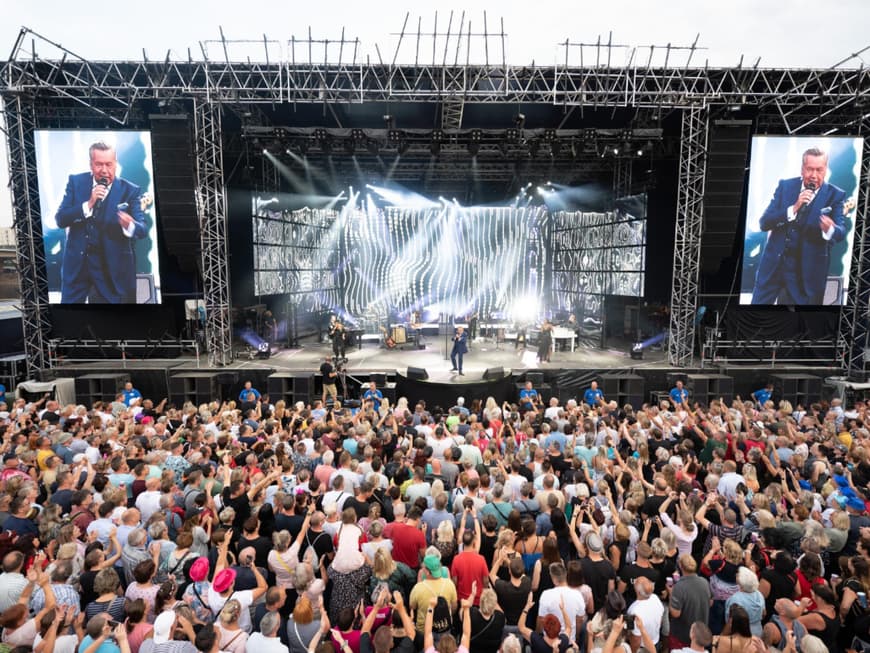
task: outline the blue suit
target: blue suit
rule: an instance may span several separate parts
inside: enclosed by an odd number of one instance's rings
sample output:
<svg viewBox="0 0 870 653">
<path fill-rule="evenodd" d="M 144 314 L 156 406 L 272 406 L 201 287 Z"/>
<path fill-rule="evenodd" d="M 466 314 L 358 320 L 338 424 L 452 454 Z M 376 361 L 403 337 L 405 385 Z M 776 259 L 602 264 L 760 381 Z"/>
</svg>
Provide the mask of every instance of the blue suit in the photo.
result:
<svg viewBox="0 0 870 653">
<path fill-rule="evenodd" d="M 67 230 L 61 278 L 62 303 L 136 303 L 136 270 L 133 239 L 147 237 L 145 217 L 140 205 L 141 193 L 139 187 L 116 176 L 101 208 L 95 208 L 90 219 L 84 216 L 82 205 L 92 196 L 93 176 L 89 172 L 70 176 L 62 202 L 56 214 L 57 226 Z M 126 212 L 133 217 L 135 224 L 132 238 L 125 235 L 118 221 L 118 205 L 128 203 Z"/>
<path fill-rule="evenodd" d="M 796 202 L 802 187 L 802 179 L 799 177 L 780 181 L 770 203 L 760 219 L 760 229 L 769 233 L 759 265 L 752 297 L 752 304 L 766 304 L 805 305 L 822 304 L 828 274 L 831 245 L 843 241 L 846 236 L 843 212 L 845 194 L 842 189 L 827 183 L 821 185 L 811 203 L 801 210 L 793 221 L 788 221 L 787 210 Z M 831 208 L 829 216 L 834 222 L 834 230 L 830 240 L 825 240 L 819 225 L 821 210 Z"/>
<path fill-rule="evenodd" d="M 454 337 L 452 350 L 451 353 L 451 361 L 454 369 L 462 375 L 463 355 L 468 352 L 467 341 L 468 333 L 464 331 L 460 334 L 457 332 Z"/>
</svg>

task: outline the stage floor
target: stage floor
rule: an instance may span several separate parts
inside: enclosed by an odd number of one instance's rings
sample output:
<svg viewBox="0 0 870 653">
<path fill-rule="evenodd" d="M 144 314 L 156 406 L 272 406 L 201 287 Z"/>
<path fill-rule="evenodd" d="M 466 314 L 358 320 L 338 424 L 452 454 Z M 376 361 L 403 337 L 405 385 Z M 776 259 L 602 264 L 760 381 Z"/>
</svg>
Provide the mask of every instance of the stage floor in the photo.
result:
<svg viewBox="0 0 870 653">
<path fill-rule="evenodd" d="M 626 346 L 626 350 L 579 348 L 574 351 L 554 351 L 549 363 L 539 363 L 536 358 L 536 349 L 515 349 L 512 343 L 496 347 L 494 342 L 476 341 L 471 343 L 469 353 L 464 356 L 463 371 L 469 379 L 479 379 L 484 370 L 491 367 L 502 367 L 506 370 L 589 369 L 610 368 L 615 369 L 668 366 L 666 351 L 646 352 L 643 360 L 631 360 Z M 347 349 L 347 369 L 348 373 L 379 371 L 404 370 L 409 366 L 425 368 L 433 381 L 458 381 L 464 378 L 450 371 L 452 364 L 445 352 L 444 340 L 431 337 L 426 339 L 426 349 L 387 349 L 373 344 L 365 344 L 362 349 Z M 297 349 L 278 350 L 269 360 L 237 361 L 240 367 L 257 367 L 265 365 L 287 371 L 318 369 L 325 356 L 333 352 L 328 344 L 308 343 Z"/>
</svg>

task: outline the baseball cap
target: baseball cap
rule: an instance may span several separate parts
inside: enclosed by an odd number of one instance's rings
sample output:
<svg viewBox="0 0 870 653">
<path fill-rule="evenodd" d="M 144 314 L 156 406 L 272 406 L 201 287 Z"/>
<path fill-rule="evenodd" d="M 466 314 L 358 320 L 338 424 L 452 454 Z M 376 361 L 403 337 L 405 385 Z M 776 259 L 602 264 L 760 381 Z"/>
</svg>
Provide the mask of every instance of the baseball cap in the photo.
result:
<svg viewBox="0 0 870 653">
<path fill-rule="evenodd" d="M 175 625 L 176 616 L 174 611 L 169 610 L 161 613 L 155 620 L 153 627 L 153 640 L 154 644 L 162 644 L 170 641 L 173 626 Z"/>
</svg>

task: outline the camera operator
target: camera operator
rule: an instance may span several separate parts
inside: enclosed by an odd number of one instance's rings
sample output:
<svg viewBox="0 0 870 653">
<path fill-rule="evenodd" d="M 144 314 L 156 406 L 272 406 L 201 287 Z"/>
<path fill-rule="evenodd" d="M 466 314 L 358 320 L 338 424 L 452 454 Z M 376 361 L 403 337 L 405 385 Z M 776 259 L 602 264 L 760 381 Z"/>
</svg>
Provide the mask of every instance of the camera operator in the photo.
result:
<svg viewBox="0 0 870 653">
<path fill-rule="evenodd" d="M 326 356 L 320 367 L 320 372 L 323 378 L 323 384 L 322 401 L 325 406 L 327 402 L 327 393 L 331 396 L 333 403 L 337 400 L 337 388 L 336 386 L 338 373 L 336 368 L 333 364 L 333 356 Z"/>
</svg>

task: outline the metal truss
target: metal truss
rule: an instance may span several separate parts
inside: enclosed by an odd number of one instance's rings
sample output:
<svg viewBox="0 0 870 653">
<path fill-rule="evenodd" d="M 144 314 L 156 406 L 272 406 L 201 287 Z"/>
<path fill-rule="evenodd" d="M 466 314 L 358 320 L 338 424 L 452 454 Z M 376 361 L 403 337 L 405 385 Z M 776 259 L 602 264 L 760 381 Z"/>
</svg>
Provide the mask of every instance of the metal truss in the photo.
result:
<svg viewBox="0 0 870 653">
<path fill-rule="evenodd" d="M 843 369 L 849 378 L 855 380 L 863 380 L 869 363 L 866 353 L 869 345 L 870 327 L 868 315 L 870 308 L 870 235 L 865 223 L 870 215 L 870 154 L 870 120 L 865 126 L 865 131 L 854 236 L 854 241 L 850 275 L 850 283 L 845 306 L 841 309 L 838 333 L 838 341 Z"/>
<path fill-rule="evenodd" d="M 48 312 L 48 291 L 38 190 L 35 183 L 36 175 L 36 159 L 34 139 L 35 122 L 32 102 L 20 95 L 3 94 L 3 109 L 8 146 L 8 158 L 20 286 L 24 341 L 28 379 L 38 379 L 39 372 L 47 366 L 47 343 L 50 330 L 50 322 Z"/>
<path fill-rule="evenodd" d="M 694 350 L 701 237 L 702 232 L 709 118 L 709 108 L 699 104 L 683 111 L 681 133 L 677 211 L 675 231 L 670 326 L 670 335 L 668 343 L 668 356 L 670 365 L 681 367 L 692 365 Z"/>
<path fill-rule="evenodd" d="M 613 192 L 614 198 L 623 198 L 631 195 L 632 183 L 632 159 L 627 157 L 619 158 L 614 162 L 613 179 Z"/>
<path fill-rule="evenodd" d="M 206 339 L 210 365 L 215 366 L 229 365 L 232 361 L 232 334 L 227 232 L 226 197 L 224 182 L 221 122 L 221 106 L 200 98 L 194 104 L 197 185 L 196 198 L 199 216 L 202 259 L 203 288 L 206 305 Z"/>
</svg>

